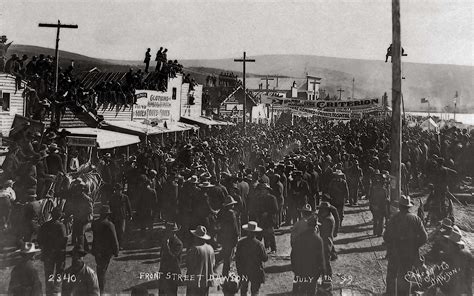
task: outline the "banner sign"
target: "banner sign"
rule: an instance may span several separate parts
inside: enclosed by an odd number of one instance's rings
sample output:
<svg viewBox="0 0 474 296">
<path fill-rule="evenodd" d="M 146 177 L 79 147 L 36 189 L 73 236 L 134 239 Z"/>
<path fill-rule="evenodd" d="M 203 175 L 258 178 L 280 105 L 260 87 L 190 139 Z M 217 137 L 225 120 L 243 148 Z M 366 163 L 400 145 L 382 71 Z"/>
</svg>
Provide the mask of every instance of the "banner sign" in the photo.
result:
<svg viewBox="0 0 474 296">
<path fill-rule="evenodd" d="M 96 145 L 96 138 L 94 137 L 90 137 L 72 136 L 67 136 L 67 145 L 70 146 L 74 146 L 91 147 L 95 147 Z"/>
<path fill-rule="evenodd" d="M 147 90 L 136 90 L 137 101 L 133 109 L 133 120 L 139 120 L 162 121 L 164 120 L 177 121 L 179 120 L 180 108 L 180 100 L 173 100 L 170 92 L 163 92 Z"/>
<path fill-rule="evenodd" d="M 362 108 L 369 108 L 379 106 L 382 102 L 377 98 L 375 99 L 351 100 L 344 101 L 324 100 L 315 100 L 317 101 L 309 100 L 293 100 L 287 103 L 289 107 L 302 107 L 306 108 L 327 109 L 338 109 L 345 108 L 343 109 Z"/>
</svg>

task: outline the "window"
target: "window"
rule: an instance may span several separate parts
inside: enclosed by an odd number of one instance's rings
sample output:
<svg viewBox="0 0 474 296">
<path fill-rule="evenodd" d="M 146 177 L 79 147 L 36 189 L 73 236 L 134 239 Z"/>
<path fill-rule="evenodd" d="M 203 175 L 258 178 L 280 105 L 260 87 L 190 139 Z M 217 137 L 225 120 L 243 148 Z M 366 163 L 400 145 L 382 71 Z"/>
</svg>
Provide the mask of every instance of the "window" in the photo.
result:
<svg viewBox="0 0 474 296">
<path fill-rule="evenodd" d="M 1 102 L 2 111 L 9 111 L 10 109 L 10 93 L 4 93 L 1 91 L 0 90 L 1 99 L 0 104 Z"/>
<path fill-rule="evenodd" d="M 172 100 L 176 100 L 177 94 L 177 89 L 178 88 L 174 87 L 172 89 Z"/>
</svg>

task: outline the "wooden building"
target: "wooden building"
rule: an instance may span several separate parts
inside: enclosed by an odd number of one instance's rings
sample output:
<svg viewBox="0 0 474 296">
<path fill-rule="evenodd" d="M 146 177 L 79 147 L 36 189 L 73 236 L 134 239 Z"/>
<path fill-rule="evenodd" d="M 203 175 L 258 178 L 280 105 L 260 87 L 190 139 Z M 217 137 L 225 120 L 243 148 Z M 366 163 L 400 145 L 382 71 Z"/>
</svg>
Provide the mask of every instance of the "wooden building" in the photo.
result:
<svg viewBox="0 0 474 296">
<path fill-rule="evenodd" d="M 13 121 L 15 114 L 22 115 L 22 117 L 25 113 L 25 101 L 22 95 L 23 90 L 19 90 L 15 91 L 15 77 L 9 74 L 5 73 L 0 73 L 0 130 L 3 137 L 8 137 Z"/>
</svg>

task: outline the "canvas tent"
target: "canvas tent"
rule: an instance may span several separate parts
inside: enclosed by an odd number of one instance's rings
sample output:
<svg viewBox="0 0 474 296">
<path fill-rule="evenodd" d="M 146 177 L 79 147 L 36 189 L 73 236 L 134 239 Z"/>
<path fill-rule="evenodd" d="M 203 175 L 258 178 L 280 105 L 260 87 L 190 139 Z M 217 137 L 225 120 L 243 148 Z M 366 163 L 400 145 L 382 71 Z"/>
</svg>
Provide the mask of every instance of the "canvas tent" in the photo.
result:
<svg viewBox="0 0 474 296">
<path fill-rule="evenodd" d="M 430 117 L 421 123 L 421 128 L 426 131 L 432 131 L 437 132 L 439 131 L 439 127 L 434 120 Z"/>
</svg>

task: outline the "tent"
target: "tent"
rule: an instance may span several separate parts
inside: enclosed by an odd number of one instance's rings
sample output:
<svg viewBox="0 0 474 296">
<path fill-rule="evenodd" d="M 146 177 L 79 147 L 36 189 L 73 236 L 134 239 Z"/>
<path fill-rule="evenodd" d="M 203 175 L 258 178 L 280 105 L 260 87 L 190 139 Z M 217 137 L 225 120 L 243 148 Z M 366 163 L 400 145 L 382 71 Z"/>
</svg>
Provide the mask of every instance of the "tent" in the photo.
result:
<svg viewBox="0 0 474 296">
<path fill-rule="evenodd" d="M 437 132 L 439 131 L 439 127 L 434 120 L 430 117 L 429 118 L 422 122 L 420 126 L 425 131 L 432 131 Z"/>
</svg>

